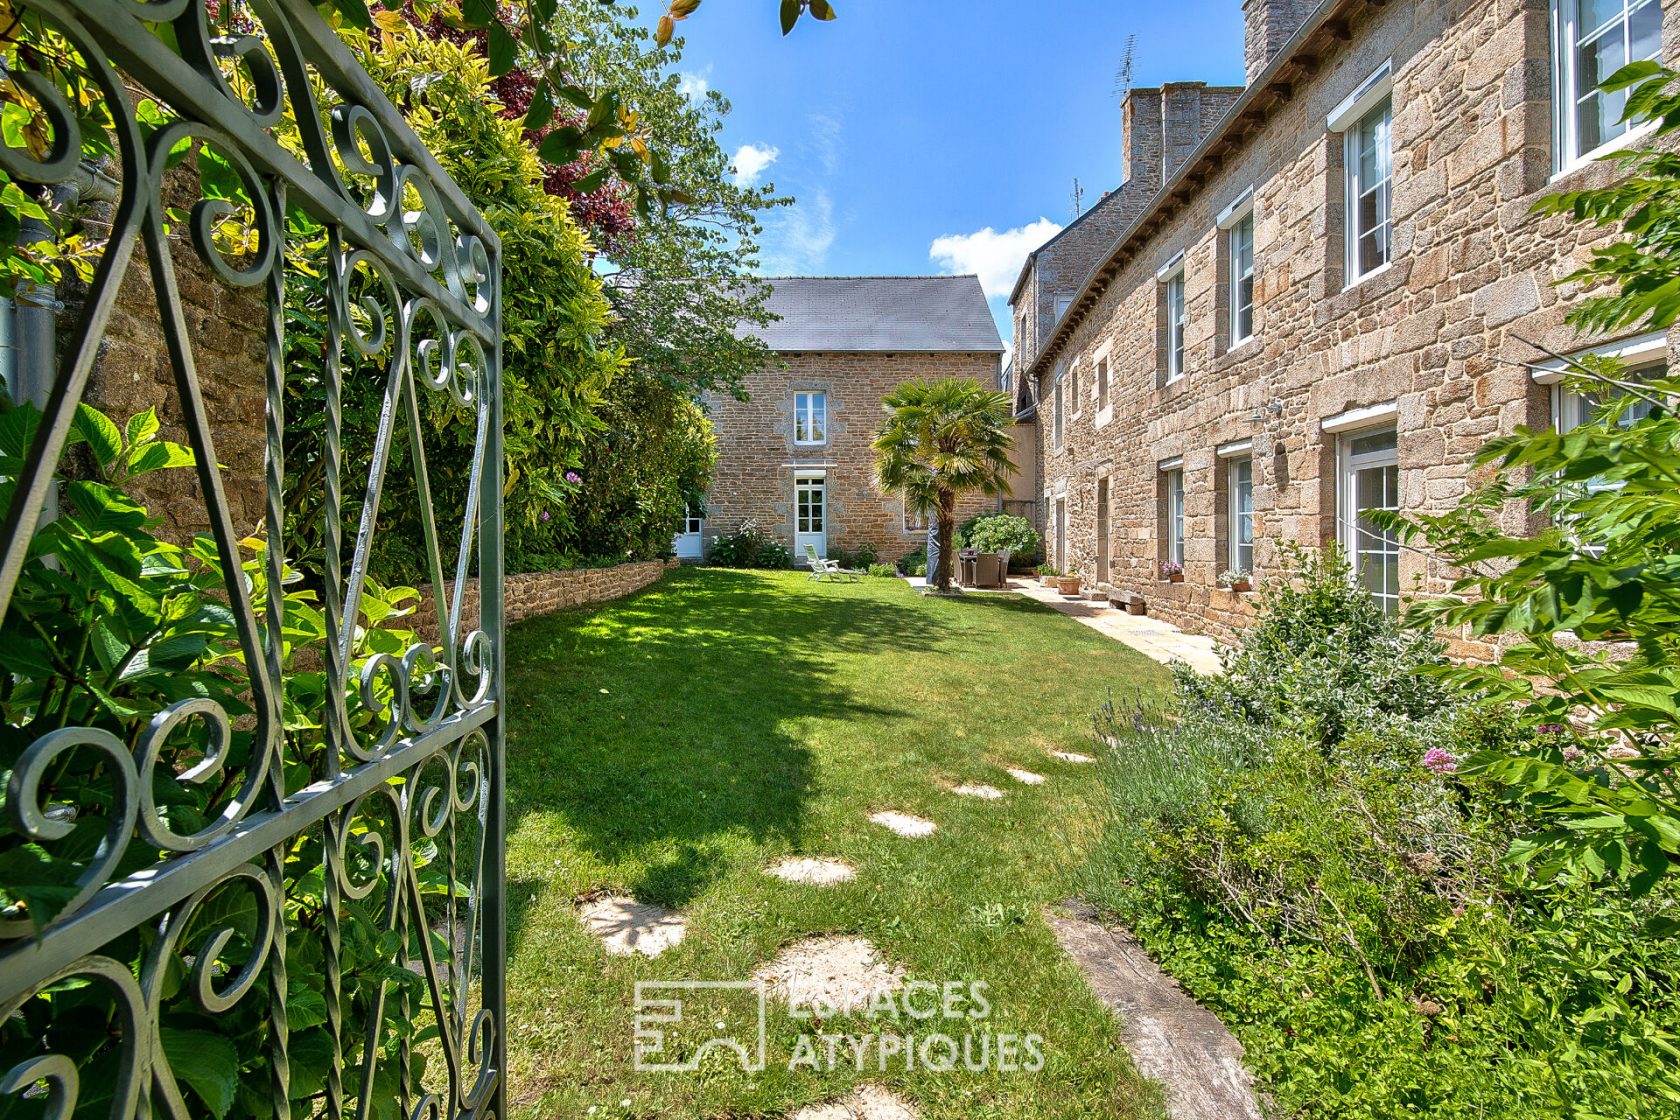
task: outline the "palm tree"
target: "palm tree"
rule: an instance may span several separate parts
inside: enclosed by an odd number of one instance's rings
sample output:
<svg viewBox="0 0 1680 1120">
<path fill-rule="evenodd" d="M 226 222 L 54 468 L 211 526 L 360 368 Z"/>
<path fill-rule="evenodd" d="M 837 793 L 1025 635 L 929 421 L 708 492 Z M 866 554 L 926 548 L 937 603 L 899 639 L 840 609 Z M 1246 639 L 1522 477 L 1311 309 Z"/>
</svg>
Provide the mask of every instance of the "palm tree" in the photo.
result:
<svg viewBox="0 0 1680 1120">
<path fill-rule="evenodd" d="M 941 590 L 950 590 L 956 503 L 960 494 L 978 491 L 992 496 L 1003 492 L 1016 468 L 1011 459 L 1010 404 L 1008 396 L 966 379 L 949 378 L 907 382 L 889 393 L 882 402 L 889 415 L 873 442 L 877 457 L 876 472 L 879 484 L 886 492 L 901 495 L 909 508 L 935 514 L 940 558 L 936 571 L 929 571 L 930 581 Z"/>
</svg>

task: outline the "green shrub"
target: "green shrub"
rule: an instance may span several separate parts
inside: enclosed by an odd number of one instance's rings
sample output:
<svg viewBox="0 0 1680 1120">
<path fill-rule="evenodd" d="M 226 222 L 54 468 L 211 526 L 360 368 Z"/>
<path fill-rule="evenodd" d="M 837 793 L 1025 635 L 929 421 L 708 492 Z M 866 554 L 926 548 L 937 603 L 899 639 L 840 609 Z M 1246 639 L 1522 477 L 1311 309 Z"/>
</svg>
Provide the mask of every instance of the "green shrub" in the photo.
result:
<svg viewBox="0 0 1680 1120">
<path fill-rule="evenodd" d="M 1516 707 L 1445 694 L 1428 673 L 1438 660 L 1432 640 L 1402 635 L 1350 582 L 1346 566 L 1333 556 L 1307 562 L 1300 580 L 1268 587 L 1261 614 L 1214 678 L 1177 673 L 1180 710 L 1169 715 L 1109 702 L 1094 717 L 1108 802 L 1105 836 L 1086 872 L 1085 895 L 1126 922 L 1171 975 L 1230 1024 L 1282 1115 L 1336 1118 L 1656 1118 L 1676 1115 L 1680 1081 L 1673 1058 L 1680 1039 L 1679 888 L 1667 881 L 1647 895 L 1511 876 L 1500 854 L 1536 827 L 1459 762 L 1472 757 L 1540 750 L 1530 719 Z"/>
<path fill-rule="evenodd" d="M 720 536 L 713 542 L 708 561 L 718 567 L 752 569 L 791 569 L 794 565 L 792 553 L 784 544 L 774 538 L 754 520 L 749 520 L 734 532 Z"/>
<path fill-rule="evenodd" d="M 1298 574 L 1292 579 L 1269 580 L 1260 588 L 1258 616 L 1239 644 L 1222 652 L 1222 673 L 1202 678 L 1181 665 L 1176 671 L 1178 684 L 1187 705 L 1215 708 L 1254 722 L 1292 728 L 1316 743 L 1334 744 L 1352 727 L 1392 714 L 1418 720 L 1438 710 L 1451 692 L 1447 686 L 1419 673 L 1422 667 L 1441 664 L 1441 646 L 1432 635 L 1405 629 L 1354 582 L 1347 559 L 1333 546 L 1321 552 L 1288 549 L 1286 561 Z"/>
<path fill-rule="evenodd" d="M 827 558 L 836 562 L 842 567 L 857 570 L 865 570 L 879 561 L 879 551 L 872 542 L 866 542 L 855 551 L 836 548 L 828 549 Z"/>
<path fill-rule="evenodd" d="M 888 578 L 897 578 L 900 574 L 897 568 L 893 565 L 881 563 L 873 563 L 868 566 L 867 572 L 870 576 Z"/>
<path fill-rule="evenodd" d="M 905 554 L 897 561 L 897 567 L 900 573 L 909 576 L 925 576 L 927 569 L 927 550 L 925 544 L 915 550 Z"/>
<path fill-rule="evenodd" d="M 1026 518 L 1003 513 L 993 513 L 973 520 L 967 532 L 963 534 L 964 545 L 982 553 L 1025 552 L 1037 548 L 1040 536 Z"/>
</svg>

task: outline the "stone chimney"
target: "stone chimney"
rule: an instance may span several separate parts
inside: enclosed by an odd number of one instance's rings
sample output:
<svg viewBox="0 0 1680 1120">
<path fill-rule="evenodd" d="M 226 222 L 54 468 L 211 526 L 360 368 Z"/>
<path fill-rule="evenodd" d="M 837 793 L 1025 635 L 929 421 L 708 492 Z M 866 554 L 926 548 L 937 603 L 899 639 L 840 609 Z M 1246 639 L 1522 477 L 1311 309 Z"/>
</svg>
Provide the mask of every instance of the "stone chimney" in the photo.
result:
<svg viewBox="0 0 1680 1120">
<path fill-rule="evenodd" d="M 1122 107 L 1124 132 L 1122 158 L 1125 182 L 1140 184 L 1150 195 L 1167 182 L 1241 94 L 1241 87 L 1209 86 L 1201 82 L 1169 83 L 1159 88 L 1136 88 L 1129 91 Z"/>
<path fill-rule="evenodd" d="M 1244 0 L 1243 9 L 1245 20 L 1245 61 L 1246 81 L 1252 84 L 1257 76 L 1275 59 L 1282 48 L 1318 6 L 1318 0 Z"/>
<path fill-rule="evenodd" d="M 1162 90 L 1157 88 L 1132 88 L 1127 93 L 1122 105 L 1123 134 L 1122 157 L 1122 183 L 1140 183 L 1151 193 L 1163 184 Z"/>
</svg>

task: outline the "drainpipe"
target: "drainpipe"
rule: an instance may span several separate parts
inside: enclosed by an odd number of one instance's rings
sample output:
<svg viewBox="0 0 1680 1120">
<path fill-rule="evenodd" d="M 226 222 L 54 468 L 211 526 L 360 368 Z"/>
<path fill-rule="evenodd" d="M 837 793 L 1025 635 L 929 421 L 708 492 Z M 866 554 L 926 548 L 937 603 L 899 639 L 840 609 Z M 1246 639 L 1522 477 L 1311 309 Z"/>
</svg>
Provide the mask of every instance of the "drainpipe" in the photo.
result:
<svg viewBox="0 0 1680 1120">
<path fill-rule="evenodd" d="M 5 384 L 15 403 L 29 402 L 44 410 L 57 377 L 57 317 L 66 309 L 52 283 L 22 285 L 0 313 L 0 362 L 4 362 Z M 117 198 L 119 183 L 91 161 L 83 161 L 67 180 L 52 188 L 51 209 L 66 221 L 81 202 L 113 203 Z M 24 218 L 19 233 L 20 245 L 55 240 L 58 232 L 40 219 Z M 52 519 L 57 513 L 57 493 L 49 489 L 43 512 L 43 521 Z"/>
</svg>

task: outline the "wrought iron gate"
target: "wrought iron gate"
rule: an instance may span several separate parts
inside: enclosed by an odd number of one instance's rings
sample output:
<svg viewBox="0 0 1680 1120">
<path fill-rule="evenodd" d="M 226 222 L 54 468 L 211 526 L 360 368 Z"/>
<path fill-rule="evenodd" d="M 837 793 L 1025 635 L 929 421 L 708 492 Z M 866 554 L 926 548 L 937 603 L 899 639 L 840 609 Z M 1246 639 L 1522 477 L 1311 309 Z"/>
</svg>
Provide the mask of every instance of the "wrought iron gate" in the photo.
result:
<svg viewBox="0 0 1680 1120">
<path fill-rule="evenodd" d="M 208 526 L 197 564 L 227 576 L 204 610 L 228 621 L 219 667 L 238 706 L 197 695 L 88 726 L 56 726 L 47 705 L 0 741 L 0 769 L 9 769 L 0 821 L 0 857 L 75 873 L 57 892 L 8 888 L 0 932 L 0 1114 L 147 1116 L 305 1114 L 422 1120 L 505 1115 L 500 334 L 500 245 L 487 224 L 307 0 L 250 0 L 237 33 L 213 32 L 205 0 L 13 0 L 16 9 L 41 17 L 107 109 L 108 165 L 121 186 L 104 249 L 23 455 L 13 455 L 0 578 L 0 614 L 16 606 L 33 580 L 78 579 L 78 570 L 41 555 L 50 508 L 125 275 L 143 252 L 166 361 Z M 203 389 L 219 375 L 194 359 L 201 327 L 185 313 L 175 246 L 185 242 L 215 283 L 267 299 L 262 549 L 244 541 L 231 513 Z M 437 638 L 391 637 L 370 612 L 383 487 L 410 469 L 424 538 L 413 542 L 435 610 Z M 39 107 L 42 145 L 0 145 L 0 167 L 14 182 L 50 186 L 72 180 L 89 152 L 89 103 L 72 105 L 48 70 L 67 61 L 41 49 L 4 77 Z M 316 453 L 325 473 L 308 550 L 288 548 L 286 401 L 302 381 L 321 403 Z M 472 462 L 450 508 L 439 510 L 426 462 L 427 410 L 441 406 L 477 428 Z M 308 268 L 322 295 L 319 358 L 302 361 L 288 338 L 302 310 L 286 303 L 297 268 Z M 185 152 L 212 150 L 228 181 L 181 210 L 167 169 Z M 345 387 L 374 379 L 380 403 L 361 458 L 346 453 Z M 295 595 L 301 616 L 320 620 L 316 641 L 295 627 L 280 590 L 299 577 L 317 599 Z M 65 803 L 67 772 L 85 778 L 81 803 Z M 318 252 L 311 266 L 294 250 L 301 230 Z"/>
</svg>

